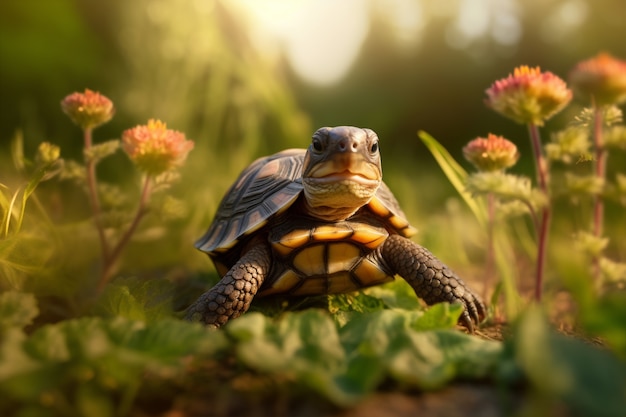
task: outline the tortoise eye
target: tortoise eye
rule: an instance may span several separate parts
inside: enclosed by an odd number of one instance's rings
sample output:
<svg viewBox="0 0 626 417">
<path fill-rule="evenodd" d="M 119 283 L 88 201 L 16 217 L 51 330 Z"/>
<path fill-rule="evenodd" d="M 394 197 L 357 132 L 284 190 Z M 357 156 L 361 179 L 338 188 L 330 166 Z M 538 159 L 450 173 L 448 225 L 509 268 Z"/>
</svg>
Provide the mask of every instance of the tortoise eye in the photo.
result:
<svg viewBox="0 0 626 417">
<path fill-rule="evenodd" d="M 371 146 L 370 151 L 371 153 L 375 153 L 378 152 L 379 146 L 377 142 L 374 142 Z"/>
<path fill-rule="evenodd" d="M 316 139 L 313 139 L 312 144 L 314 150 L 318 152 L 324 151 L 323 150 L 323 146 L 320 140 Z"/>
</svg>

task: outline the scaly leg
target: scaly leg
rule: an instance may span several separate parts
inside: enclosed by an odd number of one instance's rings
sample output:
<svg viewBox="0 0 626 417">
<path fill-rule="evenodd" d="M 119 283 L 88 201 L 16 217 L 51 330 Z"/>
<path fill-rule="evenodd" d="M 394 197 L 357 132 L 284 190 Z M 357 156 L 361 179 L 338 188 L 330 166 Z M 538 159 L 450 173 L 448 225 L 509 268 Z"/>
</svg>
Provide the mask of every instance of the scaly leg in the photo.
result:
<svg viewBox="0 0 626 417">
<path fill-rule="evenodd" d="M 191 321 L 199 321 L 210 326 L 219 327 L 225 324 L 230 320 L 238 317 L 249 309 L 252 300 L 263 282 L 269 271 L 271 260 L 269 249 L 266 244 L 258 244 L 249 249 L 245 254 L 224 276 L 214 287 L 200 296 L 196 302 L 188 308 L 186 318 Z"/>
<path fill-rule="evenodd" d="M 391 268 L 393 272 L 401 276 L 411 285 L 418 297 L 422 298 L 427 304 L 431 305 L 439 302 L 462 303 L 464 307 L 464 311 L 459 320 L 461 324 L 473 333 L 474 325 L 479 323 L 486 317 L 486 309 L 481 299 L 471 291 L 461 279 L 455 273 L 442 263 L 428 250 L 406 238 L 399 235 L 391 235 L 386 241 L 382 249 L 382 255 L 385 261 Z"/>
</svg>

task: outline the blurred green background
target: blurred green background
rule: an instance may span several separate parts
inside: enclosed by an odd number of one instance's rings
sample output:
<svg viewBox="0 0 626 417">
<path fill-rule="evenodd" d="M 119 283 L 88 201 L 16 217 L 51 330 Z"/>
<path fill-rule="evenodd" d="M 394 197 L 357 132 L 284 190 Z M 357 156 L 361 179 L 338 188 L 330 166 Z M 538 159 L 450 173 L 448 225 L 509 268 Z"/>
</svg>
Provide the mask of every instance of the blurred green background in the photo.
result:
<svg viewBox="0 0 626 417">
<path fill-rule="evenodd" d="M 308 0 L 293 1 L 215 0 L 144 0 L 122 1 L 68 0 L 3 0 L 0 4 L 0 134 L 2 157 L 0 175 L 9 176 L 8 144 L 18 129 L 23 130 L 27 155 L 32 155 L 38 143 L 45 140 L 62 146 L 64 158 L 81 159 L 82 143 L 79 130 L 62 114 L 58 103 L 66 94 L 90 88 L 112 98 L 118 111 L 113 121 L 95 131 L 96 142 L 119 137 L 122 130 L 158 117 L 196 142 L 175 193 L 189 206 L 185 219 L 179 223 L 177 240 L 167 242 L 174 256 L 160 261 L 193 264 L 199 257 L 190 243 L 204 232 L 223 193 L 240 170 L 256 157 L 288 147 L 307 147 L 311 133 L 320 126 L 351 125 L 373 128 L 381 138 L 385 176 L 413 223 L 422 231 L 418 240 L 444 253 L 452 266 L 468 265 L 473 250 L 481 254 L 485 236 L 475 235 L 476 226 L 458 201 L 450 198 L 455 193 L 415 133 L 425 129 L 447 147 L 457 160 L 462 160 L 461 147 L 471 139 L 492 132 L 506 136 L 517 144 L 523 156 L 514 172 L 534 176 L 526 130 L 487 109 L 483 103 L 485 89 L 520 65 L 538 66 L 565 78 L 574 64 L 603 50 L 624 58 L 626 6 L 622 0 Z M 121 153 L 99 167 L 104 179 L 126 182 L 132 167 Z M 86 202 L 64 199 L 53 214 L 61 223 L 77 212 L 86 212 Z M 547 124 L 547 129 L 560 127 L 581 108 L 578 102 Z M 140 255 L 133 260 L 140 268 Z"/>
</svg>

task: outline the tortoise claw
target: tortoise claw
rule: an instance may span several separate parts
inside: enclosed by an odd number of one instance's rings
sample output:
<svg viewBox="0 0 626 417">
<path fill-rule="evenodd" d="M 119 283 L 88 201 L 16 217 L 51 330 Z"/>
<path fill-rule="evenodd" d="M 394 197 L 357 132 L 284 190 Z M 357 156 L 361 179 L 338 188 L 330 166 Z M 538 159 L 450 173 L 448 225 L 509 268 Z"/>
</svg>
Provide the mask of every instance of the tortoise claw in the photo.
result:
<svg viewBox="0 0 626 417">
<path fill-rule="evenodd" d="M 467 310 L 464 310 L 464 311 L 459 320 L 460 324 L 467 329 L 470 334 L 474 334 L 474 330 L 475 331 L 473 322 Z"/>
<path fill-rule="evenodd" d="M 464 306 L 464 310 L 459 320 L 460 324 L 467 328 L 470 333 L 474 333 L 474 326 L 479 324 L 486 318 L 486 309 L 481 299 L 471 292 L 470 292 L 461 300 Z"/>
</svg>

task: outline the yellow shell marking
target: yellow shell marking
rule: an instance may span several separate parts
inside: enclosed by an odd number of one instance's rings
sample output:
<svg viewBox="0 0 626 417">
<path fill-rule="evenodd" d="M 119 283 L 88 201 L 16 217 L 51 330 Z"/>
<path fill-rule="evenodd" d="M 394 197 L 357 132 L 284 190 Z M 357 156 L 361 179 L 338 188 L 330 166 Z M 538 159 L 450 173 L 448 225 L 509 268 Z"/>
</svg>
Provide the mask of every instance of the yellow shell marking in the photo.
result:
<svg viewBox="0 0 626 417">
<path fill-rule="evenodd" d="M 315 228 L 312 234 L 313 239 L 322 241 L 335 240 L 340 240 L 348 237 L 353 233 L 352 229 L 344 225 L 323 225 Z"/>
<path fill-rule="evenodd" d="M 329 280 L 328 285 L 328 293 L 333 294 L 350 292 L 355 290 L 359 288 L 357 284 L 352 279 L 349 273 L 345 272 L 340 274 L 335 275 Z"/>
<path fill-rule="evenodd" d="M 333 274 L 337 272 L 351 270 L 352 268 L 360 258 L 361 254 L 359 248 L 352 244 L 348 243 L 335 243 L 328 246 L 328 273 Z"/>
<path fill-rule="evenodd" d="M 354 272 L 363 285 L 363 286 L 367 286 L 374 285 L 393 280 L 394 278 L 388 275 L 383 271 L 376 265 L 369 260 L 365 259 L 355 268 Z"/>
<path fill-rule="evenodd" d="M 294 271 L 287 269 L 273 284 L 271 287 L 263 291 L 262 294 L 263 295 L 277 294 L 286 293 L 297 286 L 301 279 Z"/>
<path fill-rule="evenodd" d="M 297 295 L 312 295 L 327 294 L 327 279 L 322 277 L 317 277 L 315 278 L 309 277 L 302 281 L 302 285 L 293 290 L 290 294 Z"/>
<path fill-rule="evenodd" d="M 389 216 L 390 215 L 390 211 L 382 204 L 378 198 L 374 197 L 369 201 L 368 205 L 373 212 L 379 216 L 383 218 L 385 218 Z"/>
<path fill-rule="evenodd" d="M 325 245 L 316 245 L 304 249 L 295 256 L 293 262 L 294 267 L 308 276 L 326 274 L 324 259 L 324 253 Z"/>
<path fill-rule="evenodd" d="M 273 248 L 278 251 L 282 255 L 288 255 L 292 251 L 297 248 L 301 247 L 310 240 L 310 235 L 311 231 L 308 229 L 297 229 L 287 234 L 280 239 L 280 241 L 272 243 Z"/>
<path fill-rule="evenodd" d="M 372 227 L 361 227 L 354 230 L 354 233 L 352 237 L 352 240 L 359 242 L 369 248 L 374 249 L 384 242 L 384 240 L 388 237 L 388 233 L 386 231 L 377 229 Z"/>
</svg>

